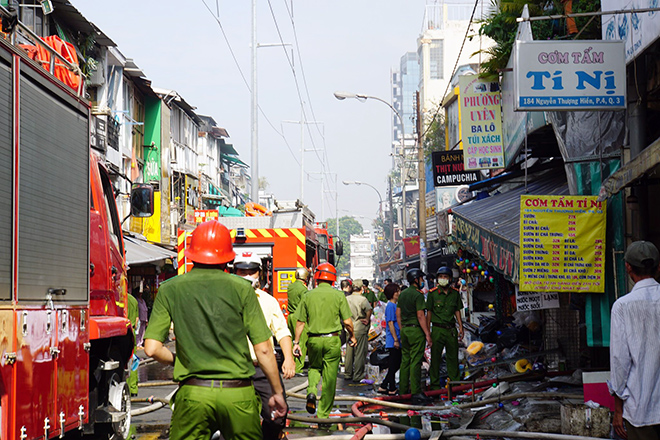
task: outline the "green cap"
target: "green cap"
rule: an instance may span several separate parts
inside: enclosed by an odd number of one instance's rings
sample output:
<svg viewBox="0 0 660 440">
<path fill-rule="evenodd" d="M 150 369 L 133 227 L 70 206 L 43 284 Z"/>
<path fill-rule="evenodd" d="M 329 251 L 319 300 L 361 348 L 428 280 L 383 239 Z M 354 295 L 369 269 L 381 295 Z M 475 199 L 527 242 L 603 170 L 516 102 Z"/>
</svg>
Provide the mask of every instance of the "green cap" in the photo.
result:
<svg viewBox="0 0 660 440">
<path fill-rule="evenodd" d="M 660 254 L 656 246 L 652 243 L 648 241 L 635 241 L 627 248 L 625 255 L 625 261 L 632 266 L 643 268 L 646 267 L 657 267 L 660 261 Z"/>
</svg>

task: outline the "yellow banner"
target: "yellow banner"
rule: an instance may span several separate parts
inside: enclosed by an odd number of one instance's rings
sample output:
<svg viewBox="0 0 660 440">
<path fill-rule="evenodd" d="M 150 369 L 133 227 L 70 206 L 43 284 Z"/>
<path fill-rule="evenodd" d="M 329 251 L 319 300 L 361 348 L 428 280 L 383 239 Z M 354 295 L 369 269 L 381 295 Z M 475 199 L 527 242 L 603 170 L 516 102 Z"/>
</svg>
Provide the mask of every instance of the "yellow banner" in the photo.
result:
<svg viewBox="0 0 660 440">
<path fill-rule="evenodd" d="M 604 292 L 606 217 L 606 201 L 599 202 L 595 196 L 521 196 L 520 235 L 520 291 L 541 292 Z"/>
</svg>

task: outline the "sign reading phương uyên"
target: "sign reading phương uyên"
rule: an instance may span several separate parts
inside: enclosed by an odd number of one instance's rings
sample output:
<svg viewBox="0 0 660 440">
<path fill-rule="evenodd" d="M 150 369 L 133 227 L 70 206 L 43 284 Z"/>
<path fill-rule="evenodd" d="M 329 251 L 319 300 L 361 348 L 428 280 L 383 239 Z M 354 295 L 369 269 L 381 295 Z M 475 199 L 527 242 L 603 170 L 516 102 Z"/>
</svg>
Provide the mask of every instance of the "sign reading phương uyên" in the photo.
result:
<svg viewBox="0 0 660 440">
<path fill-rule="evenodd" d="M 520 290 L 536 292 L 604 292 L 606 212 L 606 201 L 599 202 L 595 196 L 544 196 L 522 195 L 521 199 L 520 228 Z"/>
<path fill-rule="evenodd" d="M 596 109 L 613 110 L 626 108 L 626 65 L 623 41 L 580 40 L 562 41 L 516 41 L 514 68 L 515 109 L 533 111 L 558 110 L 592 110 Z"/>
<path fill-rule="evenodd" d="M 504 167 L 504 158 L 502 142 L 501 100 L 499 82 L 491 82 L 480 79 L 478 75 L 464 75 L 459 77 L 459 90 L 461 125 L 461 133 L 464 156 L 464 167 L 465 171 L 484 169 L 496 169 Z"/>
</svg>

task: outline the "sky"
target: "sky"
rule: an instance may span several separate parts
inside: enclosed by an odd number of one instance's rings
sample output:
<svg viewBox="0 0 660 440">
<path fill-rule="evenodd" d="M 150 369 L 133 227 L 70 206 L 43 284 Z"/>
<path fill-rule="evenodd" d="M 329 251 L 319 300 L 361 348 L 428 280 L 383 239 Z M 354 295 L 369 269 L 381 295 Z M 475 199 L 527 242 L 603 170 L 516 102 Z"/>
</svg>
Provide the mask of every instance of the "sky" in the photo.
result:
<svg viewBox="0 0 660 440">
<path fill-rule="evenodd" d="M 261 110 L 258 123 L 259 175 L 268 179 L 268 189 L 279 201 L 300 198 L 300 169 L 301 131 L 300 122 L 302 99 L 306 121 L 319 122 L 306 125 L 302 138 L 305 150 L 304 157 L 305 182 L 303 199 L 319 220 L 336 216 L 354 215 L 369 230 L 370 220 L 377 217 L 379 200 L 377 192 L 366 186 L 343 185 L 341 181 L 363 181 L 376 187 L 385 202 L 387 198 L 387 176 L 391 167 L 391 109 L 378 101 L 336 100 L 332 92 L 345 91 L 375 96 L 391 102 L 390 71 L 398 68 L 401 55 L 416 50 L 427 0 L 257 0 L 257 41 L 259 45 L 287 43 L 292 46 L 259 47 L 257 96 Z M 211 116 L 230 133 L 230 140 L 244 162 L 251 163 L 251 95 L 247 84 L 251 84 L 251 0 L 128 1 L 70 0 L 76 8 L 115 42 L 124 56 L 133 59 L 155 87 L 174 89 L 201 114 Z M 321 171 L 332 173 L 327 176 L 322 205 Z"/>
</svg>

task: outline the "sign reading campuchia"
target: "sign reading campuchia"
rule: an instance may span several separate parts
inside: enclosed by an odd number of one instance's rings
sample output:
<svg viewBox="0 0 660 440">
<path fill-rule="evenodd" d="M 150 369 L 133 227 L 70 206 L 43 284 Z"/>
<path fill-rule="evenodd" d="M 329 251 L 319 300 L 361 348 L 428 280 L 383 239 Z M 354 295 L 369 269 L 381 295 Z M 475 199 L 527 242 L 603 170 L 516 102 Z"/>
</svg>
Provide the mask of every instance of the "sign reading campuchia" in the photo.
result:
<svg viewBox="0 0 660 440">
<path fill-rule="evenodd" d="M 599 202 L 595 196 L 531 196 L 521 196 L 520 235 L 520 291 L 541 292 L 604 292 L 606 212 L 606 202 Z"/>
<path fill-rule="evenodd" d="M 516 41 L 514 67 L 515 110 L 537 111 L 554 110 L 590 110 L 594 109 L 613 110 L 626 109 L 626 67 L 623 41 L 580 40 L 562 41 Z"/>
<path fill-rule="evenodd" d="M 464 171 L 464 154 L 462 150 L 455 150 L 451 151 L 432 152 L 432 166 L 434 186 L 436 187 L 449 186 L 468 185 L 476 182 L 480 180 L 480 173 L 477 171 Z"/>
</svg>

